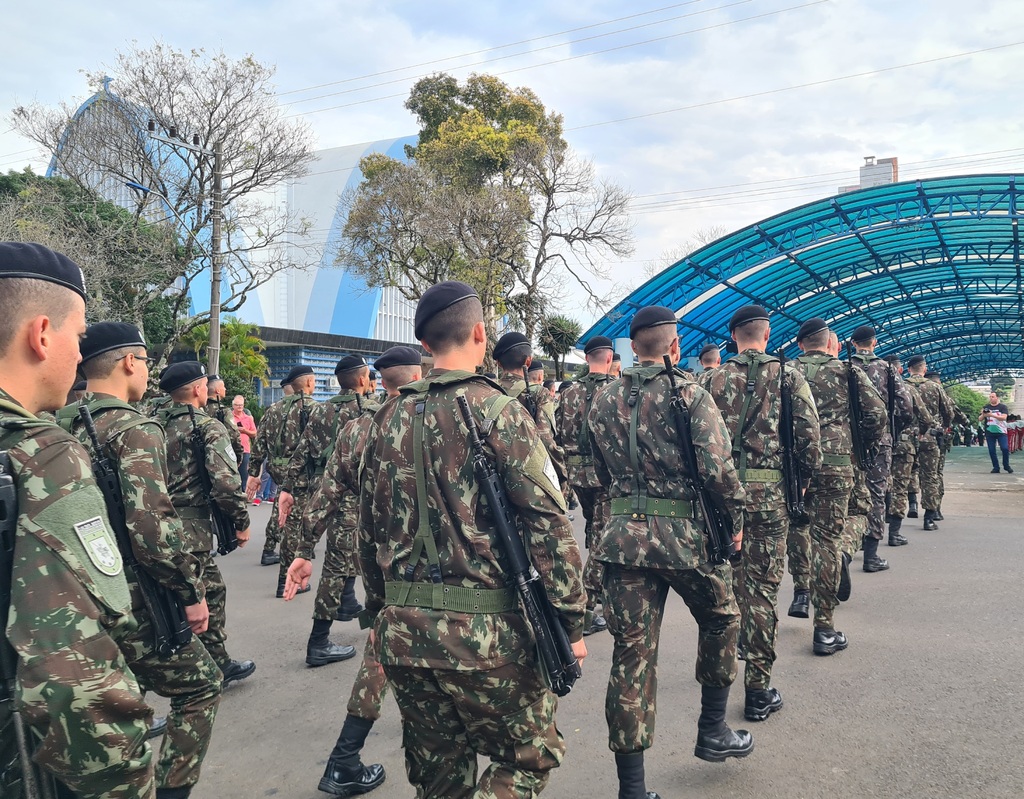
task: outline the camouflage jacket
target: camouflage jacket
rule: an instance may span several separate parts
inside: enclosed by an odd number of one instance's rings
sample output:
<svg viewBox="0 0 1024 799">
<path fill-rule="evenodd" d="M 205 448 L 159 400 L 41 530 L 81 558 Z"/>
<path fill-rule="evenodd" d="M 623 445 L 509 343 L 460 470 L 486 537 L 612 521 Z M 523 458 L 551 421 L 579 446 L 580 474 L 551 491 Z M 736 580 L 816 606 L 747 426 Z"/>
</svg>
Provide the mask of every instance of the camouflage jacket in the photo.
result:
<svg viewBox="0 0 1024 799">
<path fill-rule="evenodd" d="M 687 485 L 688 474 L 669 403 L 672 398 L 669 377 L 661 364 L 645 364 L 624 369 L 621 379 L 614 380 L 595 397 L 589 418 L 589 430 L 596 474 L 612 502 L 612 514 L 602 530 L 592 556 L 609 563 L 656 569 L 695 569 L 707 560 L 702 520 L 692 517 L 649 514 L 645 520 L 634 520 L 629 513 L 617 512 L 616 499 L 634 497 L 640 483 L 649 498 L 661 498 L 692 503 L 695 498 Z M 690 413 L 690 428 L 701 479 L 731 519 L 737 532 L 743 528 L 744 491 L 731 458 L 729 433 L 713 400 L 690 376 L 677 370 L 677 390 Z M 632 414 L 636 410 L 636 458 L 630 457 Z M 636 394 L 635 405 L 628 404 L 634 390 Z"/>
<path fill-rule="evenodd" d="M 283 485 L 293 487 L 305 486 L 308 491 L 315 490 L 325 472 L 325 466 L 334 449 L 341 430 L 347 422 L 358 414 L 359 403 L 355 393 L 337 394 L 325 402 L 317 402 L 309 407 L 308 421 L 303 430 L 289 460 Z"/>
<path fill-rule="evenodd" d="M 822 472 L 827 474 L 848 473 L 852 476 L 853 441 L 849 381 L 846 363 L 821 351 L 810 351 L 800 356 L 793 366 L 805 377 L 814 398 L 820 426 L 820 444 L 822 455 Z M 861 415 L 860 431 L 865 450 L 870 451 L 876 448 L 886 427 L 887 415 L 884 404 L 874 386 L 862 370 L 855 366 L 850 366 L 859 389 Z"/>
<path fill-rule="evenodd" d="M 116 467 L 124 501 L 126 525 L 132 536 L 132 549 L 141 566 L 158 582 L 176 593 L 185 605 L 199 604 L 205 597 L 205 586 L 197 577 L 197 562 L 191 550 L 184 547 L 184 530 L 172 504 L 167 485 L 166 444 L 164 430 L 156 420 L 145 417 L 128 404 L 108 394 L 87 393 L 82 401 L 90 410 L 105 454 Z M 92 443 L 78 415 L 77 404 L 59 412 L 59 420 L 89 449 Z"/>
<path fill-rule="evenodd" d="M 226 428 L 237 463 L 241 463 L 244 452 L 242 437 L 237 425 L 232 416 L 230 409 L 226 408 L 217 400 L 211 400 L 207 402 L 205 410 L 208 415 L 218 420 Z"/>
<path fill-rule="evenodd" d="M 556 424 L 553 401 L 548 391 L 540 384 L 532 384 L 527 388 L 525 381 L 514 374 L 504 374 L 498 382 L 506 393 L 519 399 L 524 408 L 528 406 L 524 395 L 529 394 L 530 402 L 536 410 L 534 420 L 540 439 L 546 448 L 556 473 L 560 490 L 564 493 L 568 492 L 569 483 L 564 452 L 557 443 Z"/>
<path fill-rule="evenodd" d="M 587 420 L 594 398 L 601 390 L 612 382 L 608 374 L 587 373 L 562 393 L 556 416 L 559 442 L 565 453 L 569 480 L 572 485 L 587 488 L 601 488 L 593 465 L 593 457 Z"/>
<path fill-rule="evenodd" d="M 381 663 L 420 667 L 463 670 L 489 669 L 520 660 L 534 648 L 531 629 L 520 610 L 495 613 L 467 613 L 385 604 L 385 584 L 403 580 L 407 566 L 413 566 L 415 582 L 430 582 L 427 556 L 410 563 L 422 514 L 436 547 L 443 584 L 491 591 L 511 586 L 503 555 L 497 551 L 493 521 L 473 471 L 468 433 L 457 407 L 456 396 L 465 395 L 519 522 L 526 549 L 572 641 L 581 639 L 585 605 L 580 554 L 546 449 L 540 446 L 536 427 L 518 402 L 510 402 L 496 384 L 470 372 L 434 370 L 425 378 L 402 387 L 400 396 L 389 400 L 375 416 L 367 434 L 360 471 L 359 560 L 366 591 L 366 611 L 375 616 Z M 424 468 L 419 476 L 414 467 L 414 417 L 419 406 L 422 416 Z M 418 501 L 418 476 L 427 502 Z M 484 422 L 488 411 L 496 418 Z"/>
<path fill-rule="evenodd" d="M 912 376 L 907 379 L 907 386 L 916 389 L 921 401 L 931 417 L 929 427 L 944 429 L 950 427 L 956 419 L 956 414 L 958 410 L 941 385 L 923 376 Z"/>
<path fill-rule="evenodd" d="M 173 505 L 183 522 L 186 535 L 185 547 L 194 552 L 211 550 L 212 544 L 212 526 L 210 520 L 210 507 L 203 495 L 200 470 L 193 448 L 193 427 L 187 405 L 175 403 L 160 416 L 166 430 L 168 463 L 176 465 L 168 474 L 168 487 Z M 200 409 L 195 409 L 196 425 L 201 432 L 204 443 L 206 469 L 211 481 L 211 498 L 232 521 L 237 531 L 247 529 L 250 523 L 245 495 L 241 488 L 238 469 L 228 437 L 222 426 Z"/>
<path fill-rule="evenodd" d="M 781 414 L 780 363 L 778 358 L 749 348 L 725 362 L 714 370 L 709 382 L 709 391 L 721 412 L 730 434 L 733 458 L 746 491 L 746 507 L 748 511 L 774 510 L 784 501 L 784 486 L 781 481 L 782 453 L 779 431 Z M 820 426 L 814 401 L 804 376 L 792 367 L 787 367 L 786 376 L 792 397 L 795 457 L 802 474 L 809 477 L 821 469 Z M 757 377 L 741 429 L 741 418 L 748 394 L 748 378 L 755 363 L 757 367 Z M 763 479 L 752 470 L 770 472 Z"/>
<path fill-rule="evenodd" d="M 370 400 L 363 400 L 362 413 L 348 420 L 338 434 L 326 463 L 324 474 L 306 506 L 303 518 L 303 539 L 297 551 L 299 557 L 309 558 L 316 543 L 332 524 L 346 528 L 355 528 L 358 522 L 358 497 L 359 493 L 358 472 L 359 464 L 365 444 L 365 437 L 375 413 L 381 406 Z"/>
<path fill-rule="evenodd" d="M 917 441 L 941 424 L 939 420 L 932 414 L 918 388 L 908 380 L 904 385 L 911 397 L 913 409 L 913 421 L 911 425 L 901 432 L 900 441 L 913 442 L 915 450 Z"/>
<path fill-rule="evenodd" d="M 298 446 L 304 430 L 317 403 L 309 396 L 299 393 L 286 397 L 268 408 L 251 448 L 250 463 L 250 474 L 257 475 L 265 459 L 271 476 L 284 491 L 301 492 L 308 490 L 312 475 L 304 471 L 295 476 L 295 482 L 288 482 L 290 461 Z"/>
<path fill-rule="evenodd" d="M 153 753 L 145 740 L 152 714 L 119 646 L 136 631 L 136 621 L 130 613 L 130 594 L 102 496 L 92 476 L 89 457 L 75 438 L 53 424 L 36 419 L 0 388 L 0 449 L 10 456 L 17 495 L 17 525 L 15 530 L 10 611 L 5 635 L 17 654 L 14 701 L 25 721 L 35 732 L 34 761 L 85 799 L 148 799 L 154 792 Z M 14 732 L 4 729 L 4 739 Z"/>
<path fill-rule="evenodd" d="M 853 362 L 865 372 L 879 393 L 886 407 L 888 417 L 889 399 L 889 391 L 888 386 L 890 365 L 885 360 L 871 354 L 857 352 L 853 357 Z M 893 405 L 895 416 L 895 424 L 897 431 L 904 429 L 913 424 L 913 411 L 912 400 L 900 375 L 895 375 L 895 397 L 893 401 Z M 886 428 L 879 446 L 891 446 L 893 442 L 889 423 Z"/>
<path fill-rule="evenodd" d="M 709 385 L 713 375 L 717 368 L 707 369 L 697 375 L 695 379 L 700 387 L 706 390 L 709 390 Z"/>
</svg>

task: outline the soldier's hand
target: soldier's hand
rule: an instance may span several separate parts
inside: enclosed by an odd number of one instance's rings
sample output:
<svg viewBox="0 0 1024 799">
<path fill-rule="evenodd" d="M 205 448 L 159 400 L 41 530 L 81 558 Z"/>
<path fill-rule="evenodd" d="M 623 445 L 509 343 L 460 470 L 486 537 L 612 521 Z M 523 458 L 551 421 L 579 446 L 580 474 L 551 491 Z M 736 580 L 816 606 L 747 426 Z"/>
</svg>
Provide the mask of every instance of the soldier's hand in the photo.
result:
<svg viewBox="0 0 1024 799">
<path fill-rule="evenodd" d="M 585 641 L 582 639 L 571 644 L 572 651 L 578 662 L 581 666 L 588 654 Z"/>
<path fill-rule="evenodd" d="M 732 539 L 734 544 L 734 548 L 737 552 L 740 550 L 743 538 L 743 530 L 741 529 L 735 533 Z"/>
<path fill-rule="evenodd" d="M 246 490 L 246 497 L 249 502 L 253 501 L 260 486 L 260 478 L 251 476 L 247 479 Z"/>
<path fill-rule="evenodd" d="M 311 561 L 296 557 L 288 568 L 285 587 L 283 597 L 287 602 L 293 599 L 299 589 L 305 589 L 308 584 L 312 574 L 312 566 Z"/>
<path fill-rule="evenodd" d="M 236 537 L 238 544 L 240 548 L 245 546 L 250 539 L 250 528 L 245 528 L 244 530 L 236 531 Z"/>
<path fill-rule="evenodd" d="M 207 602 L 204 598 L 202 602 L 184 607 L 186 618 L 193 633 L 198 635 L 204 632 L 208 629 L 209 615 L 209 611 Z"/>
<path fill-rule="evenodd" d="M 278 522 L 279 526 L 283 528 L 286 524 L 287 518 L 294 504 L 294 497 L 287 491 L 281 490 L 278 497 L 278 505 L 279 511 Z"/>
</svg>

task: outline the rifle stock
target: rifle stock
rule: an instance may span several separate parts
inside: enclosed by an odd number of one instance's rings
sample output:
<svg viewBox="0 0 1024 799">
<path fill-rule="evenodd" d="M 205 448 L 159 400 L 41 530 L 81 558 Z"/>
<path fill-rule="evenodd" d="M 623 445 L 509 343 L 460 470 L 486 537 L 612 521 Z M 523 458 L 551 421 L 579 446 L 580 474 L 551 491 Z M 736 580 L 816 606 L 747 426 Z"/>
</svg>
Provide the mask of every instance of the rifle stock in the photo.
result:
<svg viewBox="0 0 1024 799">
<path fill-rule="evenodd" d="M 859 468 L 866 469 L 874 463 L 874 454 L 867 449 L 862 432 L 863 418 L 863 413 L 860 394 L 860 388 L 853 370 L 853 349 L 852 342 L 847 342 L 847 360 L 846 367 L 851 423 L 851 436 L 853 448 L 853 456 Z"/>
<path fill-rule="evenodd" d="M 780 399 L 781 403 L 780 440 L 782 447 L 783 474 L 788 515 L 793 522 L 799 525 L 807 524 L 809 519 L 803 500 L 803 476 L 795 452 L 795 437 L 792 400 L 792 392 L 785 379 L 786 357 L 780 349 L 779 353 L 780 365 Z"/>
</svg>

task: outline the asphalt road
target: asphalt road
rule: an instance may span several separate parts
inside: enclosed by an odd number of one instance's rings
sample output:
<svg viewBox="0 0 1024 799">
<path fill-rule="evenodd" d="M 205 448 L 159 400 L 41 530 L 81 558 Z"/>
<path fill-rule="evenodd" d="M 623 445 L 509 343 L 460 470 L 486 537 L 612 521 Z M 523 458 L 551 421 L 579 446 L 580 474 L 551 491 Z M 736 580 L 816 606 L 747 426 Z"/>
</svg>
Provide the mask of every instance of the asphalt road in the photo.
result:
<svg viewBox="0 0 1024 799">
<path fill-rule="evenodd" d="M 837 611 L 837 625 L 850 639 L 850 649 L 826 659 L 811 654 L 811 622 L 784 616 L 793 592 L 788 575 L 780 593 L 781 619 L 773 684 L 781 690 L 786 706 L 766 722 L 751 724 L 743 720 L 741 677 L 730 700 L 729 723 L 753 730 L 756 751 L 745 760 L 712 765 L 692 757 L 700 690 L 693 677 L 696 628 L 681 600 L 670 598 L 661 640 L 658 726 L 654 748 L 647 753 L 648 786 L 664 799 L 746 797 L 793 799 L 860 797 L 1024 797 L 1024 689 L 1019 671 L 1024 657 L 1021 565 L 1024 557 L 1024 457 L 1015 475 L 990 475 L 986 450 L 955 449 L 946 473 L 945 520 L 937 533 L 920 531 L 920 518 L 905 523 L 909 547 L 880 549 L 893 566 L 888 572 L 866 575 L 855 560 L 853 597 Z M 314 669 L 304 666 L 304 647 L 311 622 L 312 592 L 288 603 L 275 599 L 276 568 L 258 566 L 268 508 L 254 509 L 254 542 L 220 561 L 228 586 L 228 647 L 234 658 L 256 660 L 256 674 L 226 691 L 196 799 L 278 796 L 301 799 L 326 796 L 315 789 L 343 720 L 357 659 Z M 615 763 L 607 747 L 603 706 L 612 641 L 606 633 L 589 637 L 584 679 L 559 706 L 558 721 L 569 748 L 562 766 L 553 775 L 544 797 L 615 797 Z M 364 761 L 384 763 L 389 779 L 373 795 L 382 799 L 415 795 L 405 778 L 398 711 L 389 696 L 364 750 Z M 365 636 L 352 624 L 335 623 L 331 638 L 361 649 Z"/>
</svg>

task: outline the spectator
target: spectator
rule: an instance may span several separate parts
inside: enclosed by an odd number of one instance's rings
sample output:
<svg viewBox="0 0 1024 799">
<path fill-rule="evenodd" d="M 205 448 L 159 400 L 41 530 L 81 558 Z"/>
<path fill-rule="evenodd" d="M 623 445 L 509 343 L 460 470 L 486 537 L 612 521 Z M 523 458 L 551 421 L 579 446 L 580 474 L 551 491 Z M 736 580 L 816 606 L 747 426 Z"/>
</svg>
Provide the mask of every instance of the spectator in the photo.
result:
<svg viewBox="0 0 1024 799">
<path fill-rule="evenodd" d="M 243 395 L 236 395 L 232 401 L 232 417 L 240 432 L 243 449 L 243 454 L 239 466 L 239 471 L 243 487 L 245 486 L 248 476 L 248 465 L 250 458 L 252 438 L 256 435 L 257 429 L 253 417 L 245 409 L 245 401 Z"/>
<path fill-rule="evenodd" d="M 997 441 L 1002 452 L 1003 468 L 1008 473 L 1014 473 L 1009 463 L 1009 451 L 1007 429 L 1007 423 L 1008 411 L 1007 406 L 1000 402 L 996 392 L 991 392 L 988 405 L 983 408 L 978 421 L 984 420 L 986 438 L 990 456 L 993 465 L 992 474 L 1000 473 L 996 452 Z"/>
</svg>

